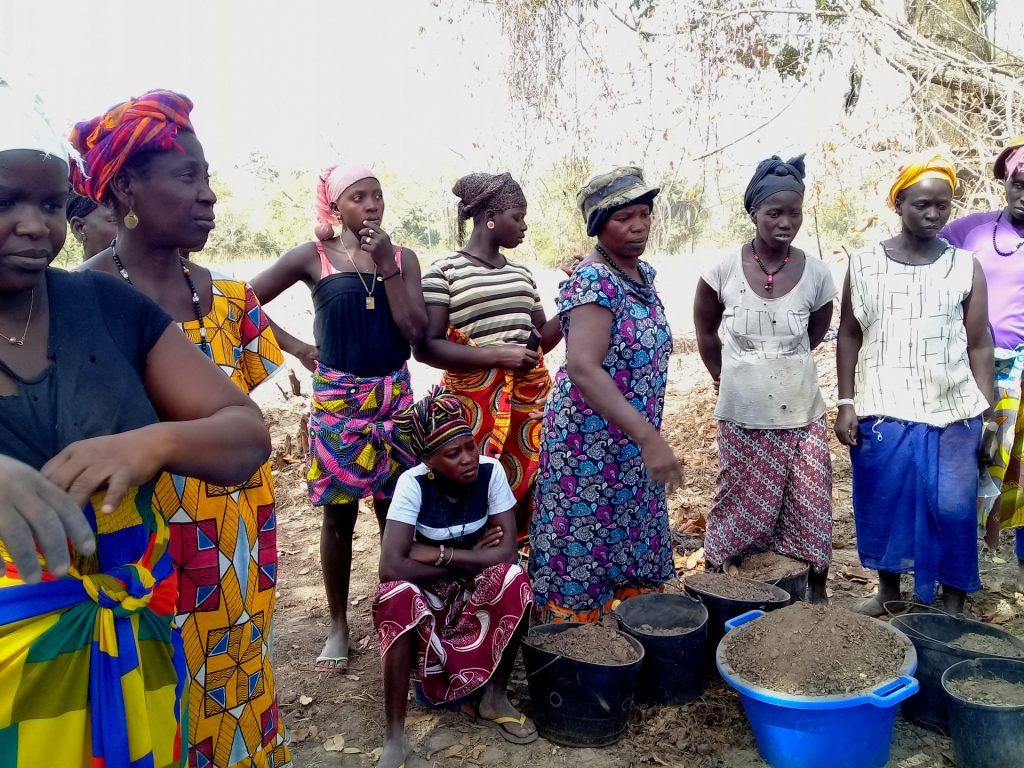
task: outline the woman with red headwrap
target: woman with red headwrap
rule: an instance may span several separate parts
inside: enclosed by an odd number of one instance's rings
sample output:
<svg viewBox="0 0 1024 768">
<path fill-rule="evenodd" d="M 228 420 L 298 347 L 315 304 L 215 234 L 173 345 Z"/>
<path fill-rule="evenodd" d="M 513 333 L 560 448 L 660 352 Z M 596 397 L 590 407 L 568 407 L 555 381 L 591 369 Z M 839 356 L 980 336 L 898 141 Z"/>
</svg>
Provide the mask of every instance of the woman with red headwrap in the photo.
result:
<svg viewBox="0 0 1024 768">
<path fill-rule="evenodd" d="M 315 671 L 344 673 L 348 668 L 349 638 L 347 611 L 354 529 L 360 500 L 371 495 L 381 532 L 398 476 L 415 462 L 409 453 L 393 439 L 392 415 L 413 402 L 408 364 L 412 346 L 422 341 L 426 320 L 417 256 L 409 249 L 393 245 L 381 227 L 385 206 L 380 182 L 367 166 L 331 166 L 320 174 L 315 188 L 316 240 L 297 246 L 252 281 L 259 299 L 269 302 L 295 283 L 304 283 L 311 291 L 318 359 L 313 377 L 308 482 L 311 502 L 324 508 L 320 551 L 331 622 L 325 645 L 315 663 Z"/>
<path fill-rule="evenodd" d="M 75 190 L 113 209 L 117 220 L 117 236 L 112 245 L 86 262 L 82 268 L 111 274 L 157 301 L 190 338 L 246 394 L 267 378 L 283 363 L 277 340 L 251 289 L 243 282 L 218 275 L 181 257 L 181 252 L 201 252 L 214 225 L 214 195 L 203 150 L 188 118 L 193 102 L 171 91 L 154 91 L 118 105 L 97 118 L 77 124 L 70 139 L 83 158 L 86 171 L 72 169 Z M 170 551 L 179 576 L 176 624 L 181 630 L 190 681 L 186 694 L 188 764 L 227 768 L 235 766 L 278 768 L 291 763 L 283 724 L 279 718 L 270 650 L 277 567 L 274 485 L 269 463 L 264 463 L 245 483 L 233 486 L 215 485 L 194 477 L 164 477 L 156 492 L 170 509 Z M 201 390 L 182 390 L 179 397 L 201 399 L 207 395 Z"/>
</svg>

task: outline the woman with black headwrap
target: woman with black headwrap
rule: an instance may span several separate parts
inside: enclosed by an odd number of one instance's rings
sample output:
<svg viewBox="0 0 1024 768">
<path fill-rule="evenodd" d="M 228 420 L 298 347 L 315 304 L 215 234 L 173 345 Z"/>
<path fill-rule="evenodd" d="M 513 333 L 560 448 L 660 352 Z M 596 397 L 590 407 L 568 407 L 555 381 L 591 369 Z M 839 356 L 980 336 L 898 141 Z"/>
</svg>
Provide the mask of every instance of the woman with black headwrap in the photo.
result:
<svg viewBox="0 0 1024 768">
<path fill-rule="evenodd" d="M 517 515 L 519 534 L 525 536 L 532 510 L 532 488 L 538 464 L 541 412 L 552 382 L 541 357 L 562 339 L 557 320 L 548 323 L 534 278 L 527 266 L 509 260 L 501 250 L 515 248 L 525 240 L 527 203 L 520 185 L 508 174 L 474 173 L 459 179 L 452 191 L 458 198 L 459 241 L 464 241 L 464 223 L 470 219 L 475 223 L 469 240 L 463 248 L 437 261 L 425 274 L 422 282 L 428 317 L 427 339 L 414 351 L 418 360 L 444 370 L 444 383 L 465 405 L 474 436 L 484 455 L 500 460 L 519 504 Z"/>
<path fill-rule="evenodd" d="M 802 155 L 785 162 L 776 156 L 760 162 L 744 194 L 744 206 L 756 229 L 750 242 L 727 254 L 702 274 L 695 296 L 694 319 L 700 354 L 719 392 L 716 409 L 719 468 L 716 493 L 708 519 L 705 547 L 706 566 L 716 569 L 735 564 L 748 552 L 773 551 L 811 564 L 810 600 L 827 601 L 825 586 L 832 553 L 832 473 L 826 433 L 825 409 L 812 353 L 828 329 L 837 292 L 827 265 L 791 245 L 802 223 L 805 169 Z"/>
<path fill-rule="evenodd" d="M 108 206 L 101 206 L 90 198 L 76 193 L 70 193 L 66 209 L 66 216 L 70 230 L 83 249 L 83 261 L 108 248 L 118 233 L 113 212 Z"/>
</svg>

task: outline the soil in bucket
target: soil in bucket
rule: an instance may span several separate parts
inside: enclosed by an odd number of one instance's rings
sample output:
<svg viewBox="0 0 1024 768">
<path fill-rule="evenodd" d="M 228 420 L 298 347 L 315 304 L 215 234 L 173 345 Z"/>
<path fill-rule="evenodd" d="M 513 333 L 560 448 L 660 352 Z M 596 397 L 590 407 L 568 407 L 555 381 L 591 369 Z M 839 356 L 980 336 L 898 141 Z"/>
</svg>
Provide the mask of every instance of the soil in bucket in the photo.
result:
<svg viewBox="0 0 1024 768">
<path fill-rule="evenodd" d="M 637 698 L 648 703 L 679 705 L 693 700 L 703 694 L 706 678 L 705 656 L 706 652 L 708 612 L 699 600 L 681 594 L 651 593 L 630 598 L 620 603 L 614 612 L 622 629 L 644 646 L 644 659 L 637 687 Z"/>
<path fill-rule="evenodd" d="M 638 678 L 644 656 L 643 647 L 635 639 L 604 626 L 572 623 L 557 623 L 533 626 L 527 636 L 522 649 L 534 719 L 542 736 L 558 744 L 575 747 L 596 747 L 610 745 L 620 740 L 626 733 Z"/>
<path fill-rule="evenodd" d="M 773 601 L 776 597 L 776 593 L 768 585 L 748 579 L 735 577 L 727 574 L 707 572 L 688 576 L 685 580 L 686 584 L 715 595 L 733 600 L 756 602 L 763 601 Z"/>
<path fill-rule="evenodd" d="M 624 636 L 617 630 L 597 624 L 582 624 L 556 634 L 544 635 L 529 635 L 525 641 L 532 646 L 557 655 L 597 664 L 614 665 L 630 664 L 638 660 L 640 655 Z"/>
<path fill-rule="evenodd" d="M 960 768 L 1020 768 L 1024 752 L 1024 661 L 990 657 L 957 662 L 944 672 L 941 681 L 948 710 L 948 717 L 956 765 Z"/>
<path fill-rule="evenodd" d="M 796 604 L 768 614 L 744 630 L 728 634 L 723 642 L 723 656 L 739 676 L 756 685 L 778 692 L 797 695 L 818 696 L 840 695 L 871 688 L 898 676 L 906 658 L 906 647 L 881 622 L 843 609 L 803 603 Z"/>
<path fill-rule="evenodd" d="M 740 576 L 747 578 L 769 583 L 773 583 L 785 578 L 799 574 L 807 569 L 807 564 L 803 562 L 775 552 L 762 552 L 750 555 L 744 558 L 738 568 Z"/>
<path fill-rule="evenodd" d="M 894 617 L 891 625 L 908 636 L 916 647 L 919 663 L 916 675 L 920 685 L 920 692 L 903 703 L 902 708 L 904 716 L 916 725 L 949 734 L 950 726 L 946 695 L 943 690 L 941 679 L 946 670 L 958 662 L 982 658 L 1024 658 L 1024 641 L 997 627 L 969 619 L 950 616 L 942 613 L 911 613 Z"/>
</svg>

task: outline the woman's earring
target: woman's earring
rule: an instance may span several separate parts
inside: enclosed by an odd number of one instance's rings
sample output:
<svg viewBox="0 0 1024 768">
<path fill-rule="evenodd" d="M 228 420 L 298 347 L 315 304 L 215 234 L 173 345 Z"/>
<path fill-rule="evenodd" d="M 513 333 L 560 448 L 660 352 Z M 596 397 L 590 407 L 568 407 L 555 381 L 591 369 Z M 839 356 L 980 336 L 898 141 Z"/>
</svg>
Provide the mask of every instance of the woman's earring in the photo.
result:
<svg viewBox="0 0 1024 768">
<path fill-rule="evenodd" d="M 427 475 L 427 479 L 433 481 L 435 478 L 432 468 L 428 468 Z"/>
<path fill-rule="evenodd" d="M 139 223 L 139 219 L 136 213 L 130 208 L 123 220 L 125 227 L 130 230 L 135 229 Z"/>
<path fill-rule="evenodd" d="M 495 222 L 492 220 L 486 223 L 486 227 L 492 231 L 495 227 Z"/>
</svg>

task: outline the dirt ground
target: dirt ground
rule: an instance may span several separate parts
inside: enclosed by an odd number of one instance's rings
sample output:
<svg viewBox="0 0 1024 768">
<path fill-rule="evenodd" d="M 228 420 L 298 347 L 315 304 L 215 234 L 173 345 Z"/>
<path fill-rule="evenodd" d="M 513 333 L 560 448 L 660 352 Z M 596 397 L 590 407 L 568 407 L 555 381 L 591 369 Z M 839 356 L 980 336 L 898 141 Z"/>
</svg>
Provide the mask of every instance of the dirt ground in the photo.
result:
<svg viewBox="0 0 1024 768">
<path fill-rule="evenodd" d="M 376 584 L 378 544 L 373 516 L 365 509 L 357 526 L 350 606 L 353 651 L 348 675 L 313 673 L 313 663 L 327 632 L 327 613 L 318 559 L 319 515 L 307 502 L 298 434 L 309 390 L 300 375 L 304 396 L 285 398 L 277 391 L 262 403 L 274 436 L 280 556 L 278 599 L 274 637 L 274 661 L 283 715 L 292 735 L 297 767 L 369 768 L 374 765 L 383 730 L 382 688 L 377 645 L 371 624 L 369 598 Z M 626 739 L 610 748 L 577 750 L 560 747 L 541 739 L 528 746 L 511 746 L 492 731 L 474 726 L 458 712 L 430 712 L 410 702 L 408 729 L 416 752 L 408 768 L 498 766 L 530 768 L 580 764 L 598 768 L 621 768 L 644 765 L 684 765 L 699 768 L 752 768 L 763 765 L 735 693 L 721 683 L 711 685 L 699 701 L 679 707 L 636 708 Z M 664 433 L 686 465 L 686 483 L 669 499 L 680 576 L 702 569 L 703 518 L 713 495 L 716 462 L 713 395 L 691 341 L 677 344 L 667 401 Z M 835 605 L 846 605 L 873 592 L 876 585 L 871 574 L 858 564 L 852 518 L 850 468 L 846 450 L 834 442 L 835 555 L 828 589 Z M 973 615 L 1024 636 L 1024 596 L 1014 592 L 1015 565 L 1010 538 L 1005 537 L 998 555 L 982 554 L 983 591 L 972 596 L 968 608 Z M 938 768 L 954 765 L 949 740 L 898 720 L 890 765 L 899 768 Z M 835 393 L 831 349 L 823 349 L 820 368 L 828 402 L 834 405 Z M 520 665 L 511 684 L 513 702 L 529 712 L 527 685 Z M 287 391 L 287 380 L 280 376 L 275 381 Z"/>
</svg>

